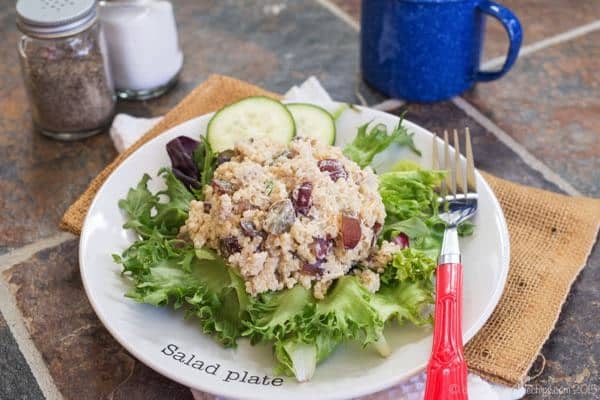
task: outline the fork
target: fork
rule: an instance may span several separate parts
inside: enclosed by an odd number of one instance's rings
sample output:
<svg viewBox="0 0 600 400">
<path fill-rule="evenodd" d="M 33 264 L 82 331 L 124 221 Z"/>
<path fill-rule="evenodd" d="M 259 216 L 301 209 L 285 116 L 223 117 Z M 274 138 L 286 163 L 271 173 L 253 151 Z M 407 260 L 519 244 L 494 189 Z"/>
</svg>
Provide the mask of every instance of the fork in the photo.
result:
<svg viewBox="0 0 600 400">
<path fill-rule="evenodd" d="M 460 156 L 460 144 L 458 132 L 454 129 L 454 157 L 451 161 L 448 138 L 448 131 L 444 132 L 444 169 L 449 171 L 438 190 L 439 216 L 446 224 L 441 251 L 436 272 L 436 291 L 435 320 L 432 353 L 427 368 L 425 400 L 467 400 L 467 367 L 463 352 L 462 331 L 462 291 L 463 269 L 461 262 L 457 229 L 458 225 L 472 217 L 476 213 L 478 199 L 473 155 L 469 129 L 465 129 L 466 167 L 464 173 Z M 440 169 L 437 135 L 433 135 L 433 170 Z"/>
</svg>

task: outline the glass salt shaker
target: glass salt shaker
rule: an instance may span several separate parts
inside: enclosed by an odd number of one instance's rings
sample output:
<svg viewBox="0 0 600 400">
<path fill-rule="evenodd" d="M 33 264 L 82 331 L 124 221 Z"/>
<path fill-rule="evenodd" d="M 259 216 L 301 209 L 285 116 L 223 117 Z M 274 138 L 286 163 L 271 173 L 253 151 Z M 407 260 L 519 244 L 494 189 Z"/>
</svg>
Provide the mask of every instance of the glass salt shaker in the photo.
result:
<svg viewBox="0 0 600 400">
<path fill-rule="evenodd" d="M 17 26 L 23 34 L 18 45 L 23 77 L 31 107 L 32 118 L 35 126 L 43 135 L 62 140 L 74 140 L 90 136 L 103 130 L 111 122 L 114 112 L 116 99 L 103 36 L 98 20 L 97 5 L 95 0 L 18 0 L 16 7 L 17 11 Z"/>
<path fill-rule="evenodd" d="M 100 17 L 106 40 L 117 96 L 122 99 L 135 100 L 144 100 L 160 96 L 176 84 L 183 62 L 183 55 L 179 45 L 176 22 L 171 2 L 166 0 L 113 0 L 100 2 Z"/>
</svg>

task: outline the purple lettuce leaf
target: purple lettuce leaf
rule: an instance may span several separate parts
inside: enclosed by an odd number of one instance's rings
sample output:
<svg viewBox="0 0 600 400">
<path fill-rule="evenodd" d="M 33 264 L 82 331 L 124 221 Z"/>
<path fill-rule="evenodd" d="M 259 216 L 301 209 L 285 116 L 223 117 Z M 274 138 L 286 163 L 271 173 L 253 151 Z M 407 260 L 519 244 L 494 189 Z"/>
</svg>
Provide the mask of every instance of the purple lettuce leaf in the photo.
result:
<svg viewBox="0 0 600 400">
<path fill-rule="evenodd" d="M 201 142 L 185 136 L 179 136 L 168 142 L 166 146 L 167 152 L 171 161 L 173 173 L 176 177 L 190 189 L 200 189 L 200 181 L 199 170 L 194 157 L 194 152 L 201 143 Z"/>
</svg>

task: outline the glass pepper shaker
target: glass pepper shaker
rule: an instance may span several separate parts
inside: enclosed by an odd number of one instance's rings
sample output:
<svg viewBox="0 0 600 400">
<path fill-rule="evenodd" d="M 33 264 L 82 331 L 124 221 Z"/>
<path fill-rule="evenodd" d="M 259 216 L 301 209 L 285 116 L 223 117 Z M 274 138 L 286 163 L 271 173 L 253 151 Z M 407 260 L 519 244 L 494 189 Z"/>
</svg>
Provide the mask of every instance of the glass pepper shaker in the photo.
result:
<svg viewBox="0 0 600 400">
<path fill-rule="evenodd" d="M 98 20 L 97 5 L 95 0 L 18 0 L 16 7 L 17 11 L 17 26 L 23 34 L 18 45 L 23 77 L 31 107 L 32 118 L 35 126 L 43 135 L 62 140 L 74 140 L 90 136 L 101 131 L 111 122 L 114 112 L 116 99 L 103 36 Z"/>
</svg>

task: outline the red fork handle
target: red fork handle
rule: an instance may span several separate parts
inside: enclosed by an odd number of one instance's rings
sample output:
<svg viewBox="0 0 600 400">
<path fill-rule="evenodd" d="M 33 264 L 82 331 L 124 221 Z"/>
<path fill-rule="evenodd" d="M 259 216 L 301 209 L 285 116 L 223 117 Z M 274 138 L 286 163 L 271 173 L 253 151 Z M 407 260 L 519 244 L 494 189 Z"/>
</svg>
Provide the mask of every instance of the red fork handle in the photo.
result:
<svg viewBox="0 0 600 400">
<path fill-rule="evenodd" d="M 438 264 L 436 275 L 436 293 L 435 320 L 432 353 L 427 369 L 425 400 L 467 400 L 467 366 L 463 354 L 462 331 L 461 325 L 462 319 L 462 265 L 457 263 Z"/>
</svg>

